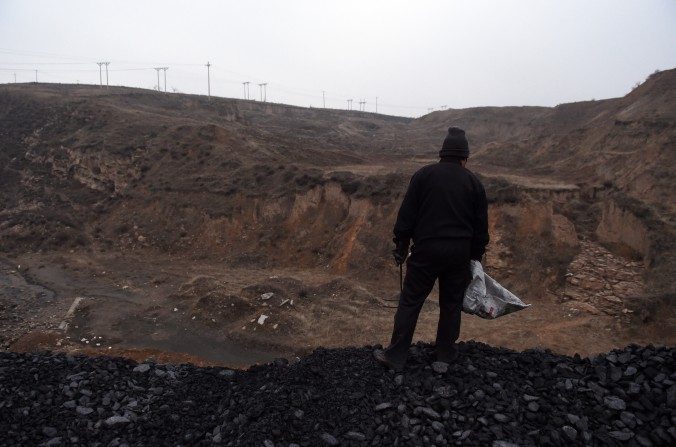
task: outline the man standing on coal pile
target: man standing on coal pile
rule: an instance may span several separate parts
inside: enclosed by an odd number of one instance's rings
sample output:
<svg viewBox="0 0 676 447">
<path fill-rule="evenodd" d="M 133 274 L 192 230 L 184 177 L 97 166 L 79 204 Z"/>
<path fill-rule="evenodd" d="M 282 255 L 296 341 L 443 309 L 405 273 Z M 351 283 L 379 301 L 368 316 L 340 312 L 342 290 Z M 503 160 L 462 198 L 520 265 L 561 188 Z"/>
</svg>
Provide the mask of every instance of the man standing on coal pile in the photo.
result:
<svg viewBox="0 0 676 447">
<path fill-rule="evenodd" d="M 413 243 L 394 323 L 394 327 L 389 348 L 374 351 L 375 358 L 383 365 L 396 370 L 402 369 L 406 361 L 420 311 L 436 280 L 439 279 L 439 303 L 440 313 L 436 341 L 437 361 L 453 363 L 458 357 L 456 342 L 460 332 L 461 314 L 464 292 L 471 279 L 470 260 L 481 260 L 489 241 L 486 194 L 483 186 L 476 176 L 465 167 L 469 154 L 469 146 L 464 130 L 451 126 L 439 152 L 440 162 L 422 168 L 413 175 L 399 211 L 394 230 L 396 248 L 393 252 L 396 264 L 400 266 L 407 260 L 411 238 Z"/>
</svg>

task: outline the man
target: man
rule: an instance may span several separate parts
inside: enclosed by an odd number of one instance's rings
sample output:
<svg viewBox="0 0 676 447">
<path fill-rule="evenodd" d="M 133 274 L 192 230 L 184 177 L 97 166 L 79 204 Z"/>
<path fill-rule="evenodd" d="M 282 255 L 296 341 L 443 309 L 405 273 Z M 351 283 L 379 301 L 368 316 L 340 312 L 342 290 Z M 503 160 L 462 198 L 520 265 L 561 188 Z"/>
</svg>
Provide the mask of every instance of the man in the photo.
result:
<svg viewBox="0 0 676 447">
<path fill-rule="evenodd" d="M 373 354 L 381 364 L 396 370 L 402 369 L 405 363 L 420 311 L 436 280 L 439 279 L 439 301 L 440 313 L 436 341 L 437 360 L 451 364 L 458 356 L 455 342 L 459 335 L 464 292 L 470 281 L 470 259 L 481 260 L 489 240 L 487 216 L 487 201 L 484 188 L 475 175 L 464 167 L 470 154 L 468 142 L 462 129 L 451 127 L 439 153 L 440 162 L 422 168 L 414 174 L 400 208 L 394 230 L 396 248 L 393 252 L 397 265 L 402 265 L 408 256 L 410 239 L 413 244 L 395 318 L 390 346 Z"/>
</svg>

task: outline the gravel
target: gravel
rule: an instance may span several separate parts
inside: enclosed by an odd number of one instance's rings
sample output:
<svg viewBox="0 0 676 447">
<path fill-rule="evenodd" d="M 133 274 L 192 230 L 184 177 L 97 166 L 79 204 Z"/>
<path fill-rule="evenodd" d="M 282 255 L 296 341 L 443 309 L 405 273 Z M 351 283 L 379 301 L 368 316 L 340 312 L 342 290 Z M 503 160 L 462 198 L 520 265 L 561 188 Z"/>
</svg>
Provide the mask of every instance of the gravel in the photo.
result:
<svg viewBox="0 0 676 447">
<path fill-rule="evenodd" d="M 0 446 L 29 445 L 92 445 L 111 446 L 134 445 L 314 446 L 329 445 L 352 446 L 380 445 L 421 446 L 465 445 L 524 446 L 547 445 L 612 445 L 655 446 L 676 444 L 676 379 L 674 349 L 632 346 L 588 359 L 556 355 L 546 350 L 511 351 L 474 342 L 460 343 L 460 359 L 445 369 L 432 367 L 435 351 L 426 344 L 413 345 L 410 362 L 401 374 L 383 369 L 372 359 L 372 348 L 319 349 L 296 363 L 275 362 L 241 371 L 185 365 L 139 364 L 122 358 L 76 357 L 46 353 L 23 354 L 0 352 Z"/>
</svg>

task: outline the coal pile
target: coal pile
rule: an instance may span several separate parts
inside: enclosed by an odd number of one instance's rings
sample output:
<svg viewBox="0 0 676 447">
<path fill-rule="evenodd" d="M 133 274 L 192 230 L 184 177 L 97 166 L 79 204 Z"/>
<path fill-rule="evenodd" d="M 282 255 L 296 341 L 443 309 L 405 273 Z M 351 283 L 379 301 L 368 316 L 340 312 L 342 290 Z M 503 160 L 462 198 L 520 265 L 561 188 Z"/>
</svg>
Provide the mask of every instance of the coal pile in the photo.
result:
<svg viewBox="0 0 676 447">
<path fill-rule="evenodd" d="M 234 445 L 250 446 L 481 445 L 620 445 L 643 446 L 676 445 L 676 384 L 675 349 L 631 346 L 589 359 L 557 355 L 545 350 L 530 350 L 520 353 L 473 342 L 460 344 L 461 357 L 455 365 L 435 363 L 431 346 L 420 344 L 413 346 L 410 361 L 403 373 L 384 370 L 373 361 L 371 348 L 321 349 L 293 364 L 280 360 L 242 372 L 219 368 L 134 363 L 126 359 L 74 357 L 57 354 L 32 354 L 0 353 L 0 444 L 4 446 L 27 445 Z"/>
</svg>

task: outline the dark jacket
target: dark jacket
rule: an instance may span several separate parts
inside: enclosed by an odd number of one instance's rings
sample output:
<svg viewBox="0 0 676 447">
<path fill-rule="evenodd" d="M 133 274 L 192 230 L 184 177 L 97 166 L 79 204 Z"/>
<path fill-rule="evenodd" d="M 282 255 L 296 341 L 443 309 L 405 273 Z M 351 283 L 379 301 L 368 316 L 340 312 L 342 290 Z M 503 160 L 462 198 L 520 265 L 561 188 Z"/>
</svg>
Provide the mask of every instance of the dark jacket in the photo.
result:
<svg viewBox="0 0 676 447">
<path fill-rule="evenodd" d="M 426 241 L 442 239 L 469 239 L 471 243 L 471 259 L 480 260 L 489 241 L 486 194 L 483 186 L 476 176 L 456 162 L 443 160 L 438 163 L 423 167 L 412 176 L 408 189 L 400 208 L 394 230 L 395 239 L 399 241 L 413 240 L 414 244 L 418 245 Z"/>
</svg>

